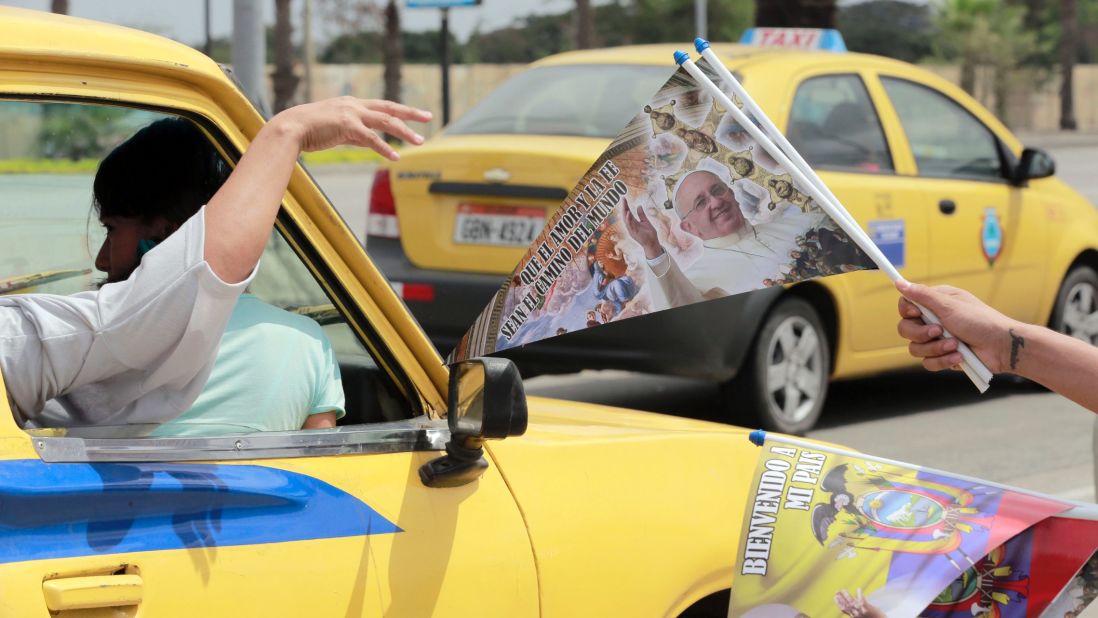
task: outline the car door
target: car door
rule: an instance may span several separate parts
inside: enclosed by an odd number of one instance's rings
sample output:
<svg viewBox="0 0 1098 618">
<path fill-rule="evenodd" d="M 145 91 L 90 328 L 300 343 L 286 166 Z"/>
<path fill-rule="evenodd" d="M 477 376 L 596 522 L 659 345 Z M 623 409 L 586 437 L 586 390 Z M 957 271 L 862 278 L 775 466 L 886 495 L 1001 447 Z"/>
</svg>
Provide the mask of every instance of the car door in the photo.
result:
<svg viewBox="0 0 1098 618">
<path fill-rule="evenodd" d="M 882 250 L 906 277 L 917 279 L 926 275 L 928 239 L 926 207 L 919 188 L 903 175 L 905 161 L 895 158 L 890 144 L 894 136 L 885 134 L 885 127 L 867 85 L 867 74 L 851 67 L 822 68 L 800 75 L 793 96 L 786 130 L 790 141 Z M 859 353 L 897 347 L 894 324 L 895 291 L 890 281 L 879 272 L 869 271 L 820 280 L 834 291 L 839 301 L 841 346 Z M 848 355 L 840 354 L 836 360 L 840 365 L 849 361 Z M 836 372 L 844 372 L 844 367 L 836 366 Z"/>
<path fill-rule="evenodd" d="M 961 286 L 1013 317 L 1032 321 L 1041 292 L 1031 288 L 1044 270 L 1046 257 L 1040 247 L 1044 246 L 1048 225 L 1043 210 L 1025 206 L 1024 191 L 1009 182 L 1014 157 L 990 128 L 957 99 L 929 84 L 904 76 L 881 74 L 881 83 L 901 124 L 915 164 L 918 181 L 929 206 L 932 249 L 930 256 L 930 281 Z M 1019 293 L 1028 287 L 1033 294 Z"/>
<path fill-rule="evenodd" d="M 531 546 L 520 514 L 500 471 L 493 464 L 477 482 L 459 488 L 431 489 L 419 482 L 418 468 L 441 452 L 448 434 L 439 416 L 439 393 L 400 336 L 411 321 L 388 318 L 370 294 L 391 294 L 379 276 L 358 279 L 342 255 L 363 259 L 351 236 L 299 172 L 249 291 L 265 301 L 318 322 L 331 342 L 343 376 L 347 414 L 339 428 L 202 437 L 115 438 L 110 427 L 55 428 L 18 426 L 5 396 L 0 403 L 0 615 L 75 617 L 91 607 L 108 607 L 119 616 L 270 615 L 285 616 L 466 615 L 470 607 L 492 615 L 535 615 L 539 607 Z M 98 225 L 89 211 L 91 183 L 98 159 L 128 134 L 158 118 L 177 115 L 198 124 L 231 160 L 246 141 L 229 115 L 188 87 L 133 75 L 104 87 L 102 77 L 68 81 L 53 75 L 48 85 L 33 84 L 33 73 L 14 80 L 0 72 L 0 88 L 16 84 L 34 93 L 16 91 L 0 102 L 0 169 L 0 230 L 0 293 L 71 293 L 96 287 L 91 257 L 98 246 Z M 329 238 L 320 230 L 336 221 L 338 235 Z M 302 202 L 312 202 L 319 221 L 303 209 Z M 79 103 L 94 94 L 98 104 Z"/>
</svg>

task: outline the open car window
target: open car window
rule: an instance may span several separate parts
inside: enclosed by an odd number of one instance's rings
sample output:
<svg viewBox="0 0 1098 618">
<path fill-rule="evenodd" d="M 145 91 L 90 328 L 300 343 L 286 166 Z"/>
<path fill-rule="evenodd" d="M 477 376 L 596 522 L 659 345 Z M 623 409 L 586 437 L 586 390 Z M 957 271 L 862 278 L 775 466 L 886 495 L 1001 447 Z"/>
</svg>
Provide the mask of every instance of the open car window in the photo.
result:
<svg viewBox="0 0 1098 618">
<path fill-rule="evenodd" d="M 894 169 L 889 150 L 878 116 L 860 77 L 852 74 L 835 74 L 810 77 L 798 86 L 793 102 L 787 131 L 790 141 L 812 167 L 866 173 L 891 173 Z"/>
<path fill-rule="evenodd" d="M 200 399 L 204 414 L 188 419 L 186 414 L 162 426 L 118 427 L 95 425 L 82 420 L 79 410 L 95 402 L 64 397 L 51 402 L 28 430 L 36 435 L 122 439 L 134 448 L 158 437 L 209 437 L 300 431 L 299 421 L 328 407 L 340 414 L 338 432 L 363 425 L 385 425 L 410 419 L 414 409 L 392 375 L 376 359 L 314 276 L 314 271 L 289 241 L 293 225 L 284 220 L 280 229 L 273 232 L 262 257 L 260 271 L 229 321 L 244 330 L 256 323 L 273 326 L 237 342 L 270 342 L 289 330 L 299 335 L 295 344 L 265 346 L 253 353 L 246 347 L 219 354 L 210 383 Z M 132 108 L 62 102 L 0 100 L 0 295 L 34 293 L 71 294 L 96 289 L 105 276 L 95 268 L 95 258 L 106 235 L 93 209 L 93 182 L 100 160 L 141 128 L 173 115 Z M 299 415 L 297 402 L 307 402 L 310 408 Z"/>
</svg>

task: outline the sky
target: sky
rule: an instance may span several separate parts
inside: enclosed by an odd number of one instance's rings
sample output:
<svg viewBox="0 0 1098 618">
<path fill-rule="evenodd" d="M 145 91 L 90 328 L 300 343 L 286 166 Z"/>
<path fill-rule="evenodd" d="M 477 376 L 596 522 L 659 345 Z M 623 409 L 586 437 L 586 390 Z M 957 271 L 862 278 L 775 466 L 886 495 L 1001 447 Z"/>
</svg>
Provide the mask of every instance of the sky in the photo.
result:
<svg viewBox="0 0 1098 618">
<path fill-rule="evenodd" d="M 133 27 L 163 35 L 193 46 L 200 46 L 204 38 L 204 0 L 70 0 L 70 15 Z M 558 13 L 574 8 L 574 0 L 483 0 L 480 7 L 457 8 L 450 10 L 450 29 L 463 42 L 477 28 L 483 31 L 509 25 L 519 18 L 535 13 Z M 440 11 L 436 9 L 404 9 L 402 13 L 404 29 L 413 31 L 435 29 L 440 26 Z M 211 0 L 211 29 L 214 37 L 227 37 L 231 34 L 233 0 Z M 322 23 L 323 7 L 332 5 L 334 0 L 314 0 L 314 28 L 319 44 L 337 34 L 335 29 Z M 0 0 L 0 4 L 49 11 L 50 0 Z M 267 23 L 274 23 L 274 0 L 260 0 Z M 300 23 L 303 0 L 293 0 L 294 23 Z M 840 0 L 840 4 L 852 4 L 860 0 Z"/>
<path fill-rule="evenodd" d="M 70 0 L 70 15 L 138 28 L 166 36 L 190 45 L 200 45 L 204 38 L 204 0 Z M 574 6 L 574 0 L 483 0 L 480 7 L 458 8 L 450 10 L 450 29 L 459 39 L 464 40 L 479 26 L 480 30 L 489 30 L 511 24 L 515 19 L 534 13 L 556 13 L 566 11 Z M 230 36 L 232 23 L 232 0 L 211 0 L 211 30 L 214 38 Z M 404 9 L 402 15 L 405 30 L 437 29 L 440 24 L 440 11 L 436 9 Z M 335 30 L 320 23 L 325 0 L 314 0 L 314 30 L 319 41 L 326 40 Z M 0 0 L 0 5 L 14 6 L 49 11 L 51 0 Z M 261 0 L 260 5 L 265 12 L 266 22 L 274 23 L 274 0 Z M 293 11 L 296 23 L 300 23 L 303 0 L 293 0 Z"/>
</svg>

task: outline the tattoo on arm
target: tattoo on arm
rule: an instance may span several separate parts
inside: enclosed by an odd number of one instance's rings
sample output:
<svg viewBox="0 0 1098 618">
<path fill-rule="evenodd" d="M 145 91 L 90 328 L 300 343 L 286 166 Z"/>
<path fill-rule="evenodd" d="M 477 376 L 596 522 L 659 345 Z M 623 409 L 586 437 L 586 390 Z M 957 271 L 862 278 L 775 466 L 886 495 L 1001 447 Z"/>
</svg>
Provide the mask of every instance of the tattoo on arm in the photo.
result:
<svg viewBox="0 0 1098 618">
<path fill-rule="evenodd" d="M 1011 339 L 1010 368 L 1013 370 L 1016 369 L 1019 357 L 1019 353 L 1025 344 L 1024 338 L 1016 334 L 1013 329 L 1007 329 Z"/>
</svg>

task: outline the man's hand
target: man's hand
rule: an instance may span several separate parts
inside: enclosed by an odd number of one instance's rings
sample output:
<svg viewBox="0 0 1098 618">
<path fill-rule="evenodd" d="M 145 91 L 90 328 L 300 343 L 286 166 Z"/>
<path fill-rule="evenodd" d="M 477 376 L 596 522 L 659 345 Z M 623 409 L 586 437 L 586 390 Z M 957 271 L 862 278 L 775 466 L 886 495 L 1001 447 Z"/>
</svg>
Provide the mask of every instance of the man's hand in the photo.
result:
<svg viewBox="0 0 1098 618">
<path fill-rule="evenodd" d="M 627 200 L 623 200 L 623 217 L 629 234 L 644 250 L 646 258 L 650 260 L 657 258 L 665 252 L 659 242 L 656 230 L 649 220 L 643 208 L 639 208 L 637 217 L 633 215 Z"/>
<path fill-rule="evenodd" d="M 432 116 L 429 112 L 390 101 L 366 99 L 344 96 L 289 108 L 274 117 L 269 125 L 282 126 L 296 136 L 301 152 L 312 152 L 340 145 L 352 145 L 370 148 L 392 160 L 400 158 L 395 151 L 376 131 L 380 131 L 397 137 L 406 142 L 417 145 L 425 139 L 408 127 L 404 121 L 428 122 Z"/>
<path fill-rule="evenodd" d="M 991 308 L 967 291 L 949 286 L 930 287 L 899 281 L 896 286 L 902 295 L 899 302 L 900 321 L 898 327 L 899 334 L 910 341 L 909 350 L 912 355 L 923 360 L 924 368 L 934 371 L 955 367 L 962 363 L 962 356 L 958 350 L 958 340 L 965 342 L 992 372 L 1014 371 L 1017 367 L 1019 334 L 1022 325 Z M 927 325 L 921 319 L 921 313 L 914 303 L 918 303 L 934 312 L 943 325 Z M 955 338 L 942 338 L 943 326 Z"/>
</svg>

